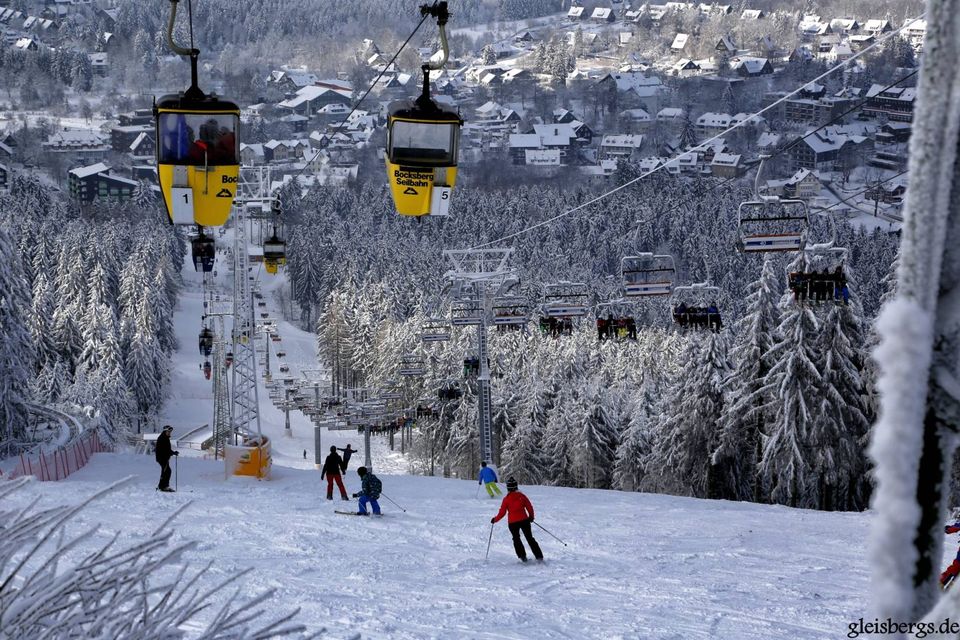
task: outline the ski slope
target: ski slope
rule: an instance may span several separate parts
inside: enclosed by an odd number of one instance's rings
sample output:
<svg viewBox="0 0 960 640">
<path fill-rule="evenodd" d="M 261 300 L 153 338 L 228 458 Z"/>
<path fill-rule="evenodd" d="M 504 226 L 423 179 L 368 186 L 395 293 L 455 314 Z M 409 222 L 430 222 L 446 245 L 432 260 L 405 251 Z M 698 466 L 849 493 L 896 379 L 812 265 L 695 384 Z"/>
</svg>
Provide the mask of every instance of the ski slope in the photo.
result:
<svg viewBox="0 0 960 640">
<path fill-rule="evenodd" d="M 236 569 L 255 569 L 243 588 L 248 594 L 275 587 L 278 611 L 302 606 L 301 620 L 314 628 L 328 627 L 328 637 L 392 639 L 459 638 L 496 639 L 601 638 L 769 640 L 773 638 L 813 639 L 845 637 L 847 623 L 866 615 L 867 569 L 863 548 L 869 524 L 868 514 L 822 513 L 767 506 L 620 492 L 547 487 L 522 487 L 537 509 L 537 521 L 568 543 L 567 548 L 535 527 L 547 563 L 520 564 L 515 557 L 504 520 L 495 526 L 489 561 L 483 562 L 492 517 L 500 502 L 479 495 L 474 481 L 381 474 L 385 493 L 407 509 L 406 514 L 382 497 L 383 519 L 334 515 L 333 510 L 357 503 L 324 500 L 318 471 L 275 466 L 271 481 L 224 476 L 221 463 L 180 456 L 178 494 L 155 492 L 159 468 L 150 457 L 127 454 L 97 454 L 87 467 L 62 483 L 32 483 L 13 498 L 24 505 L 32 497 L 42 497 L 41 505 L 76 501 L 112 481 L 132 474 L 135 482 L 100 500 L 77 518 L 76 529 L 99 525 L 98 539 L 119 532 L 122 544 L 142 540 L 182 503 L 194 502 L 175 522 L 175 541 L 198 540 L 201 544 L 184 559 L 195 568 L 214 560 L 210 582 Z M 346 488 L 355 492 L 360 486 L 352 462 Z"/>
<path fill-rule="evenodd" d="M 314 629 L 328 628 L 328 638 L 421 639 L 641 638 L 647 640 L 716 638 L 746 640 L 838 638 L 846 636 L 847 624 L 867 614 L 867 569 L 864 551 L 870 515 L 801 511 L 783 507 L 698 500 L 657 495 L 548 487 L 522 487 L 537 508 L 537 521 L 565 541 L 568 547 L 534 527 L 547 562 L 522 564 L 515 557 L 505 521 L 495 525 L 488 561 L 483 558 L 499 501 L 486 498 L 475 481 L 408 476 L 402 456 L 375 437 L 371 455 L 386 494 L 407 509 L 406 513 L 382 497 L 383 519 L 337 516 L 333 509 L 356 508 L 356 502 L 328 501 L 313 462 L 313 426 L 298 412 L 291 414 L 293 436 L 285 436 L 283 414 L 271 405 L 260 379 L 262 430 L 273 438 L 274 470 L 269 481 L 224 476 L 223 464 L 184 449 L 177 463 L 178 494 L 155 492 L 159 469 L 151 457 L 125 453 L 96 455 L 88 466 L 62 483 L 32 483 L 10 500 L 23 505 L 38 497 L 41 505 L 76 502 L 114 481 L 132 475 L 133 481 L 82 512 L 72 526 L 78 531 L 97 524 L 99 541 L 118 533 L 121 545 L 139 542 L 185 502 L 193 503 L 175 522 L 174 542 L 197 540 L 201 544 L 181 559 L 195 569 L 213 561 L 208 586 L 236 570 L 254 568 L 242 589 L 249 596 L 273 587 L 278 611 L 302 607 L 300 620 Z M 202 307 L 199 279 L 188 263 L 184 270 L 185 287 L 175 319 L 181 349 L 174 356 L 169 400 L 161 415 L 180 435 L 212 420 L 212 386 L 202 375 L 196 341 Z M 261 284 L 268 311 L 276 320 L 293 376 L 316 366 L 313 336 L 281 320 L 274 290 L 284 285 L 281 277 Z M 323 446 L 351 444 L 362 451 L 352 459 L 346 482 L 349 493 L 360 489 L 355 469 L 363 462 L 362 438 L 352 431 L 323 432 Z M 220 262 L 217 281 L 228 292 L 230 271 Z"/>
</svg>

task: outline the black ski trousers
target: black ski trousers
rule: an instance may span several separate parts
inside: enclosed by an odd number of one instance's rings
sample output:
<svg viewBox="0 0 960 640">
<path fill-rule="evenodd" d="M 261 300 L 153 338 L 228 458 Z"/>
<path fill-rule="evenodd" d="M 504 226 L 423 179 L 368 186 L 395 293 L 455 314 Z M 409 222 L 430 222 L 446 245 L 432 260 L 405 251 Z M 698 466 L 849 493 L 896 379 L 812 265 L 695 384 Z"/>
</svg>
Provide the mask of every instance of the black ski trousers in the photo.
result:
<svg viewBox="0 0 960 640">
<path fill-rule="evenodd" d="M 514 547 L 518 557 L 524 561 L 526 558 L 526 552 L 520 538 L 520 532 L 522 531 L 535 558 L 542 559 L 543 555 L 539 546 L 532 533 L 531 526 L 532 521 L 528 519 L 507 524 L 512 535 Z"/>
<path fill-rule="evenodd" d="M 156 460 L 161 467 L 161 475 L 159 484 L 157 488 L 162 490 L 169 487 L 169 484 L 172 472 L 169 462 L 169 458 L 162 460 Z"/>
</svg>

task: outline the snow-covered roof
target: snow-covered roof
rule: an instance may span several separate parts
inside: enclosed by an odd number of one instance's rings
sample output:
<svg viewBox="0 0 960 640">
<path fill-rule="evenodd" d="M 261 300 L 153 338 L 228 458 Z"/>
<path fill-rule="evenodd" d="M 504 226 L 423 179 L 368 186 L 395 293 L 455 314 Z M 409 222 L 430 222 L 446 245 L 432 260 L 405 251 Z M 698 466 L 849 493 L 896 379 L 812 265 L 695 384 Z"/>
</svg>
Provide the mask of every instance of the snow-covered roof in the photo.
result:
<svg viewBox="0 0 960 640">
<path fill-rule="evenodd" d="M 726 127 L 730 126 L 732 118 L 729 114 L 723 113 L 707 112 L 700 116 L 696 121 L 696 125 L 706 127 Z"/>
<path fill-rule="evenodd" d="M 748 56 L 742 56 L 732 61 L 731 66 L 732 69 L 744 69 L 748 74 L 753 75 L 761 73 L 768 64 L 768 60 L 764 58 Z"/>
<path fill-rule="evenodd" d="M 598 7 L 593 10 L 591 15 L 591 19 L 600 20 L 604 20 L 608 19 L 611 15 L 611 8 L 606 8 Z"/>
<path fill-rule="evenodd" d="M 584 7 L 580 6 L 571 6 L 567 14 L 568 17 L 573 18 L 579 18 L 583 16 Z"/>
<path fill-rule="evenodd" d="M 311 86 L 302 87 L 298 90 L 293 98 L 283 101 L 278 104 L 279 107 L 293 109 L 307 102 L 313 101 L 322 96 L 329 93 L 334 93 L 348 99 L 351 97 L 351 92 L 344 90 L 337 90 L 324 87 L 315 86 Z"/>
<path fill-rule="evenodd" d="M 757 20 L 762 19 L 765 15 L 763 11 L 756 9 L 744 9 L 741 15 L 741 19 L 748 20 Z"/>
<path fill-rule="evenodd" d="M 541 139 L 539 135 L 535 134 L 511 134 L 509 138 L 509 146 L 512 148 L 539 148 L 541 145 Z"/>
<path fill-rule="evenodd" d="M 70 170 L 69 173 L 79 178 L 85 178 L 97 174 L 106 172 L 110 170 L 109 166 L 101 162 L 95 164 Z"/>
<path fill-rule="evenodd" d="M 714 158 L 711 164 L 721 166 L 737 166 L 740 164 L 741 156 L 740 154 L 732 154 L 720 152 L 715 154 Z"/>
<path fill-rule="evenodd" d="M 683 118 L 685 115 L 685 111 L 683 108 L 675 107 L 668 107 L 660 110 L 657 115 L 657 120 L 674 120 Z"/>
<path fill-rule="evenodd" d="M 626 91 L 639 88 L 647 87 L 656 89 L 662 86 L 662 82 L 659 77 L 653 76 L 648 76 L 639 72 L 626 72 L 622 73 L 609 73 L 600 78 L 598 82 L 606 81 L 608 78 L 614 81 L 619 91 Z"/>
<path fill-rule="evenodd" d="M 100 146 L 105 144 L 105 138 L 98 132 L 93 130 L 83 129 L 75 129 L 71 130 L 65 130 L 52 134 L 44 144 L 45 146 L 66 147 Z M 145 130 L 142 126 L 135 126 L 135 130 L 139 132 Z M 153 130 L 148 126 L 146 130 Z"/>
<path fill-rule="evenodd" d="M 780 142 L 782 138 L 782 135 L 778 133 L 768 132 L 762 132 L 758 138 L 757 142 L 757 146 L 763 149 L 776 147 Z"/>
<path fill-rule="evenodd" d="M 644 109 L 638 108 L 628 109 L 621 112 L 621 116 L 636 122 L 647 122 L 651 121 L 651 116 Z"/>
<path fill-rule="evenodd" d="M 884 90 L 885 86 L 880 84 L 873 84 L 868 90 L 866 96 L 868 98 L 874 97 L 882 95 L 882 98 L 898 100 L 906 102 L 913 102 L 916 98 L 916 87 L 892 87 Z"/>
<path fill-rule="evenodd" d="M 600 145 L 601 147 L 630 147 L 636 149 L 641 148 L 644 136 L 640 134 L 614 134 L 612 135 L 604 135 Z"/>
<path fill-rule="evenodd" d="M 682 50 L 686 46 L 689 39 L 689 34 L 683 33 L 678 33 L 675 37 L 671 45 L 671 49 L 676 51 Z"/>
<path fill-rule="evenodd" d="M 892 26 L 889 20 L 883 19 L 868 19 L 863 27 L 865 31 L 879 32 L 892 30 Z"/>
</svg>

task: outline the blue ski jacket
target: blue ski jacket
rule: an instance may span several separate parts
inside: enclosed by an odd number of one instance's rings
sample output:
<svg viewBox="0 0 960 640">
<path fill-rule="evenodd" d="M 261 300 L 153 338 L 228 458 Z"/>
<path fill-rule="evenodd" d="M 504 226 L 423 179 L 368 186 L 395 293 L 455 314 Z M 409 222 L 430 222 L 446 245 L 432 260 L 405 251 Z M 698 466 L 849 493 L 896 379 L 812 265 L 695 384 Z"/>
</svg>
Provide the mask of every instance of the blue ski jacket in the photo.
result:
<svg viewBox="0 0 960 640">
<path fill-rule="evenodd" d="M 490 482 L 497 482 L 497 478 L 496 474 L 492 468 L 488 467 L 481 467 L 479 474 L 479 484 L 484 484 Z"/>
</svg>

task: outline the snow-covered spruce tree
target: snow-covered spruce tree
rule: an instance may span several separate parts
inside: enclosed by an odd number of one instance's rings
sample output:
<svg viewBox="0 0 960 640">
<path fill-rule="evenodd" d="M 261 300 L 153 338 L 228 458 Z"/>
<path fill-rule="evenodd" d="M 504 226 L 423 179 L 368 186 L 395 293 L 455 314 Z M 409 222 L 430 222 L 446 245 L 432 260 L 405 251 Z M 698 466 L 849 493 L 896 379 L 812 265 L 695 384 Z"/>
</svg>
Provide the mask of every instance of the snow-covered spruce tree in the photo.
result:
<svg viewBox="0 0 960 640">
<path fill-rule="evenodd" d="M 644 388 L 635 400 L 628 405 L 630 418 L 616 451 L 612 482 L 613 488 L 625 491 L 639 491 L 645 475 L 644 462 L 652 449 L 651 418 L 654 410 L 652 395 Z"/>
<path fill-rule="evenodd" d="M 118 548 L 113 540 L 102 543 L 95 540 L 95 529 L 77 534 L 70 528 L 70 520 L 100 496 L 116 490 L 124 480 L 75 505 L 58 506 L 45 509 L 0 509 L 0 536 L 5 542 L 0 548 L 0 640 L 17 640 L 42 637 L 57 640 L 82 637 L 121 640 L 181 640 L 189 636 L 223 640 L 243 638 L 309 637 L 304 626 L 293 621 L 297 611 L 275 617 L 266 605 L 272 591 L 250 599 L 239 599 L 236 593 L 214 598 L 242 579 L 247 572 L 218 577 L 211 588 L 195 588 L 209 580 L 208 567 L 195 571 L 184 570 L 171 578 L 159 576 L 170 564 L 179 564 L 196 543 L 172 544 L 174 514 L 140 543 Z M 0 482 L 0 502 L 23 487 L 26 480 Z M 78 549 L 88 552 L 77 559 L 70 553 Z"/>
<path fill-rule="evenodd" d="M 612 414 L 607 404 L 609 398 L 600 383 L 598 375 L 588 382 L 583 392 L 583 412 L 574 416 L 577 423 L 576 438 L 571 455 L 572 472 L 579 485 L 591 488 L 610 488 L 614 462 L 619 436 Z"/>
<path fill-rule="evenodd" d="M 713 460 L 718 497 L 744 501 L 760 501 L 757 480 L 757 464 L 760 458 L 760 435 L 764 429 L 764 408 L 771 402 L 763 382 L 770 368 L 769 354 L 779 320 L 777 301 L 781 295 L 774 261 L 768 257 L 763 262 L 760 278 L 750 285 L 746 314 L 737 323 L 737 338 L 733 352 L 737 358 L 735 368 L 725 389 L 727 393 L 719 424 L 719 443 L 713 454 Z"/>
<path fill-rule="evenodd" d="M 573 474 L 573 453 L 579 434 L 578 430 L 581 420 L 581 415 L 586 412 L 586 407 L 582 405 L 579 390 L 575 390 L 570 382 L 563 382 L 557 394 L 555 403 L 548 417 L 548 424 L 543 433 L 543 450 L 545 463 L 544 482 L 556 486 L 580 486 L 580 478 Z"/>
<path fill-rule="evenodd" d="M 449 467 L 458 477 L 471 478 L 480 465 L 480 449 L 479 434 L 477 424 L 477 398 L 474 390 L 465 388 L 463 394 L 453 412 L 450 428 L 450 433 L 445 452 L 445 467 Z"/>
<path fill-rule="evenodd" d="M 716 447 L 718 436 L 718 424 L 723 408 L 722 387 L 730 373 L 728 354 L 728 340 L 725 333 L 694 333 L 681 359 L 682 365 L 681 373 L 669 391 L 664 413 L 655 429 L 653 450 L 645 462 L 647 476 L 644 485 L 669 493 L 699 497 L 707 497 L 715 493 L 711 454 Z"/>
<path fill-rule="evenodd" d="M 807 445 L 813 454 L 813 469 L 818 481 L 818 508 L 825 510 L 852 510 L 866 508 L 869 494 L 869 486 L 866 481 L 865 437 L 869 428 L 865 392 L 861 373 L 866 355 L 862 311 L 856 292 L 854 273 L 848 266 L 846 273 L 847 283 L 852 295 L 849 304 L 831 304 L 821 324 L 817 366 L 822 379 L 818 391 L 819 404 L 809 432 Z"/>
<path fill-rule="evenodd" d="M 818 503 L 816 491 L 817 482 L 813 468 L 813 455 L 809 448 L 809 438 L 816 416 L 821 377 L 816 365 L 819 359 L 817 347 L 820 325 L 809 304 L 796 304 L 792 293 L 786 292 L 780 302 L 782 318 L 778 331 L 778 338 L 770 350 L 770 360 L 773 364 L 766 377 L 764 388 L 759 392 L 768 394 L 770 401 L 765 410 L 769 416 L 762 438 L 762 452 L 758 471 L 765 500 L 797 507 L 815 508 Z M 802 251 L 787 269 L 791 271 L 806 271 L 806 255 Z"/>
<path fill-rule="evenodd" d="M 30 382 L 36 370 L 34 345 L 31 337 L 28 314 L 31 307 L 30 293 L 22 273 L 22 261 L 18 259 L 6 231 L 0 225 L 0 456 L 8 456 L 16 453 L 15 444 L 24 438 L 27 421 L 27 414 L 24 404 L 30 397 Z"/>
<path fill-rule="evenodd" d="M 524 391 L 528 399 L 517 425 L 504 444 L 501 456 L 501 471 L 504 478 L 512 476 L 523 484 L 538 484 L 545 481 L 545 462 L 543 449 L 543 432 L 553 405 L 555 395 L 553 387 L 537 376 L 532 376 Z"/>
</svg>

